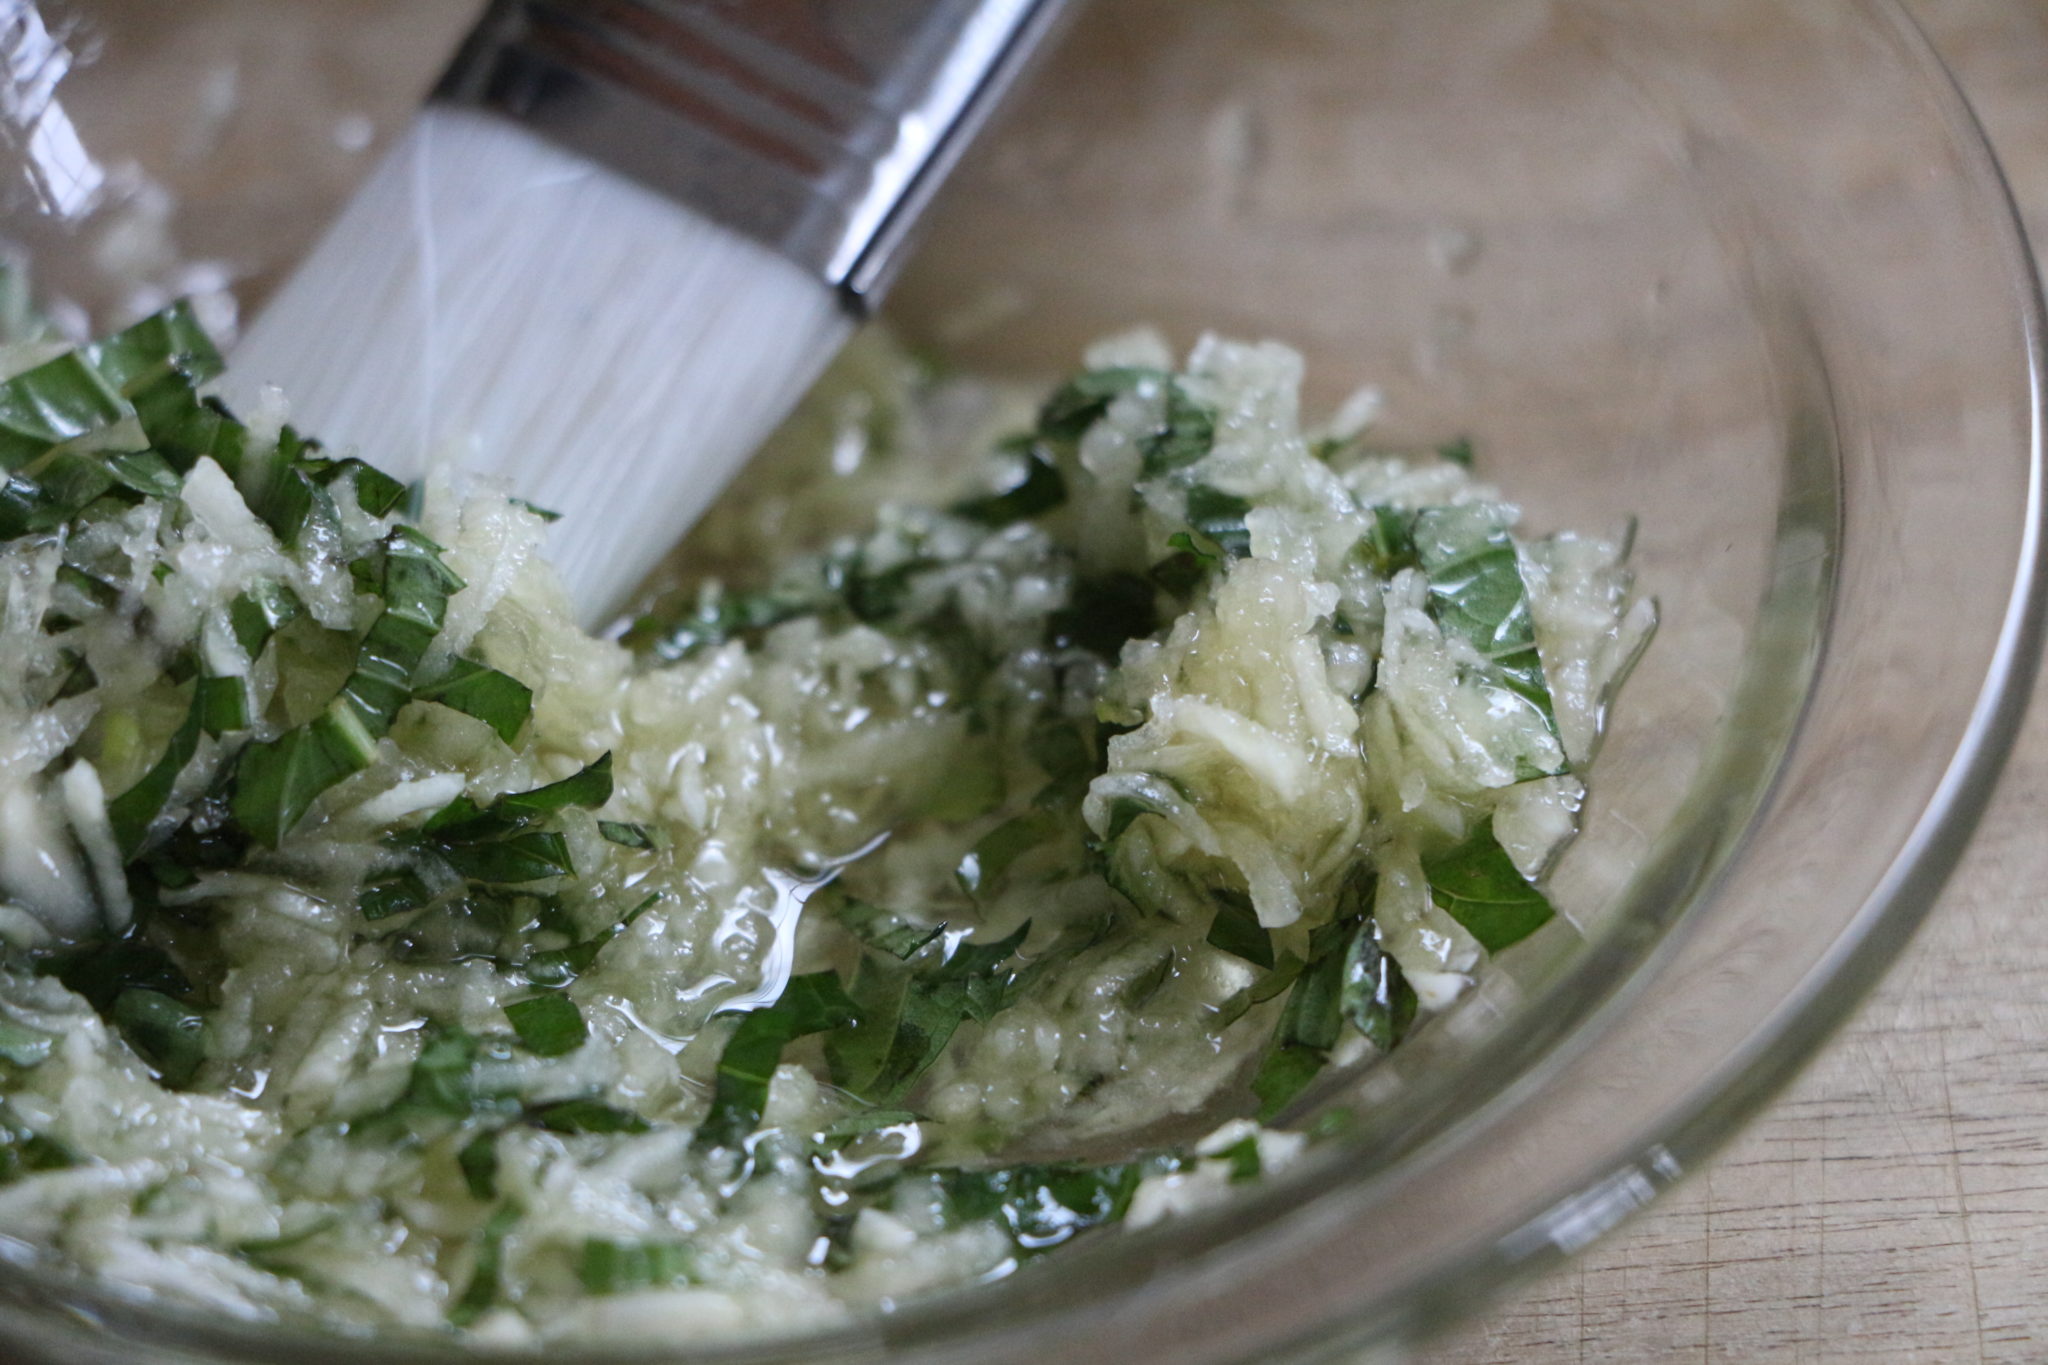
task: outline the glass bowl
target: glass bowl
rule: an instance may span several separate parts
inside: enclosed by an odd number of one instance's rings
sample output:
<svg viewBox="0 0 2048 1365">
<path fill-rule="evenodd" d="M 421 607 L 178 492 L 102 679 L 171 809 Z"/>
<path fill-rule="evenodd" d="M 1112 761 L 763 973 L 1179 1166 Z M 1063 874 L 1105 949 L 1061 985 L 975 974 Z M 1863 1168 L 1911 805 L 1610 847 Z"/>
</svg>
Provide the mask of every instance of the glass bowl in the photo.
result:
<svg viewBox="0 0 2048 1365">
<path fill-rule="evenodd" d="M 1148 320 L 1185 345 L 1202 330 L 1285 339 L 1308 353 L 1311 402 L 1329 406 L 1364 381 L 1383 388 L 1387 445 L 1471 436 L 1481 473 L 1522 503 L 1536 530 L 1636 521 L 1639 579 L 1661 601 L 1663 629 L 1614 709 L 1580 837 L 1552 876 L 1562 919 L 1507 955 L 1463 1003 L 1321 1099 L 1357 1117 L 1296 1167 L 1212 1211 L 1089 1239 L 1009 1279 L 915 1302 L 828 1336 L 701 1350 L 687 1343 L 587 1355 L 593 1361 L 1207 1362 L 1309 1360 L 1413 1341 L 1514 1274 L 1579 1249 L 1696 1165 L 1792 1073 L 1910 936 L 1971 831 L 2026 697 L 2039 631 L 2041 302 L 1994 159 L 1936 56 L 1891 0 L 1822 5 L 1276 0 L 1117 0 L 1088 12 L 951 185 L 889 310 L 901 332 L 973 368 L 1036 375 L 1070 365 L 1088 338 Z M 17 59 L 4 227 L 81 328 L 199 288 L 225 322 L 289 265 L 430 80 L 474 8 L 463 0 L 103 0 L 44 11 L 79 62 L 38 107 Z M 435 1340 L 346 1341 L 275 1323 L 223 1323 L 22 1265 L 0 1266 L 0 1341 L 9 1360 L 430 1361 L 484 1358 Z"/>
</svg>

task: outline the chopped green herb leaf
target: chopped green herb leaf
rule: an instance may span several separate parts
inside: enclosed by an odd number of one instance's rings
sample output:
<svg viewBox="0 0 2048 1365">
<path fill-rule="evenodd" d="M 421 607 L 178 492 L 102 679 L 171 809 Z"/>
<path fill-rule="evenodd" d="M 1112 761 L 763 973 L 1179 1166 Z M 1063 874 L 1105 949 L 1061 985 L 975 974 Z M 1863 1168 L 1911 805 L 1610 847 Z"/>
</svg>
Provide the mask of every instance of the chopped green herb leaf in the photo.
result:
<svg viewBox="0 0 2048 1365">
<path fill-rule="evenodd" d="M 1494 835 L 1490 817 L 1480 822 L 1462 843 L 1445 852 L 1422 858 L 1423 870 L 1435 903 L 1468 930 L 1488 952 L 1498 952 L 1526 937 L 1554 917 L 1548 899 L 1524 878 Z"/>
<path fill-rule="evenodd" d="M 621 1242 L 591 1238 L 584 1243 L 579 1265 L 579 1277 L 584 1287 L 593 1294 L 612 1294 L 653 1286 L 665 1285 L 688 1279 L 693 1272 L 694 1258 L 689 1246 L 676 1242 Z"/>
<path fill-rule="evenodd" d="M 656 836 L 647 826 L 628 822 L 598 821 L 599 834 L 607 841 L 620 846 L 651 851 L 658 847 Z"/>
<path fill-rule="evenodd" d="M 549 1131 L 566 1134 L 641 1134 L 651 1130 L 651 1125 L 638 1115 L 585 1099 L 567 1101 L 546 1106 L 532 1112 L 529 1117 L 536 1125 Z"/>
<path fill-rule="evenodd" d="M 853 1025 L 857 1016 L 855 1004 L 847 995 L 836 974 L 826 971 L 793 977 L 774 1005 L 744 1013 L 721 1053 L 710 1111 L 697 1134 L 698 1145 L 709 1148 L 734 1148 L 755 1129 L 764 1110 L 770 1082 L 786 1045 L 800 1037 Z"/>
<path fill-rule="evenodd" d="M 520 1212 L 509 1204 L 496 1210 L 479 1236 L 471 1279 L 463 1293 L 447 1312 L 450 1324 L 457 1327 L 469 1327 L 498 1302 L 502 1292 L 501 1277 L 504 1240 L 520 1217 Z"/>
<path fill-rule="evenodd" d="M 533 691 L 516 678 L 468 659 L 456 658 L 431 677 L 420 681 L 412 691 L 415 699 L 438 703 L 483 721 L 507 744 L 514 742 L 532 713 Z"/>
<path fill-rule="evenodd" d="M 956 876 L 961 886 L 971 894 L 984 897 L 999 883 L 1010 868 L 1027 853 L 1057 837 L 1063 829 L 1063 821 L 1051 812 L 1032 809 L 1001 824 L 980 839 L 958 865 Z"/>
<path fill-rule="evenodd" d="M 1260 924 L 1248 897 L 1226 892 L 1216 894 L 1217 909 L 1206 938 L 1208 944 L 1260 967 L 1271 969 L 1275 960 L 1270 933 Z"/>
<path fill-rule="evenodd" d="M 565 994 L 548 994 L 505 1005 L 505 1012 L 523 1045 L 538 1056 L 551 1057 L 565 1055 L 581 1046 L 588 1037 L 588 1029 L 576 1004 Z"/>
<path fill-rule="evenodd" d="M 151 989 L 132 987 L 125 990 L 114 1000 L 110 1018 L 133 1049 L 158 1072 L 164 1084 L 173 1090 L 188 1087 L 205 1057 L 205 1015 L 169 996 Z"/>
</svg>

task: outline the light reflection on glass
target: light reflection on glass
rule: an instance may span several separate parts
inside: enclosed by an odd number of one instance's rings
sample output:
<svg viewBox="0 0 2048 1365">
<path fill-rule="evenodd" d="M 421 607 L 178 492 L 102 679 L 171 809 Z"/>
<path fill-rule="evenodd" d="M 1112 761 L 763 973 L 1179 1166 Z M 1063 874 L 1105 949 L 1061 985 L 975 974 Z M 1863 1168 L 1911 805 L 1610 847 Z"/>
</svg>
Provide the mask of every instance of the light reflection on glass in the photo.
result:
<svg viewBox="0 0 2048 1365">
<path fill-rule="evenodd" d="M 72 121 L 55 95 L 58 85 L 71 69 L 75 59 L 62 34 L 52 32 L 33 0 L 0 0 L 0 64 L 4 64 L 4 79 L 0 79 L 0 128 L 21 156 L 25 177 L 43 212 L 68 220 L 83 216 L 94 207 L 106 182 L 106 174 L 86 149 Z"/>
</svg>

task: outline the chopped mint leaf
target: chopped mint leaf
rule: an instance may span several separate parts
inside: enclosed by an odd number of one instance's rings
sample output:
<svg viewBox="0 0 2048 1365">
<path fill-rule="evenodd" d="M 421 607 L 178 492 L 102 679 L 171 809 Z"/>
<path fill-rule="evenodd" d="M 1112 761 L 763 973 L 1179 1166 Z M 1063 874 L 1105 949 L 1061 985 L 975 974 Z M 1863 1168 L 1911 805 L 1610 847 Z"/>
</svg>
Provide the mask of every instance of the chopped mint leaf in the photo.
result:
<svg viewBox="0 0 2048 1365">
<path fill-rule="evenodd" d="M 585 1289 L 594 1294 L 614 1294 L 642 1288 L 672 1284 L 692 1277 L 695 1256 L 688 1245 L 678 1242 L 623 1242 L 589 1238 L 584 1244 L 578 1267 L 579 1278 Z"/>
<path fill-rule="evenodd" d="M 1438 446 L 1437 453 L 1440 459 L 1466 469 L 1471 469 L 1475 452 L 1470 437 L 1460 437 Z"/>
<path fill-rule="evenodd" d="M 901 961 L 908 960 L 941 935 L 946 927 L 943 923 L 929 926 L 916 924 L 890 910 L 844 895 L 834 913 L 839 924 L 865 945 Z"/>
<path fill-rule="evenodd" d="M 770 1082 L 785 1047 L 797 1038 L 852 1026 L 858 1014 L 835 973 L 823 971 L 792 977 L 774 1005 L 744 1013 L 720 1055 L 710 1111 L 697 1133 L 697 1143 L 706 1148 L 734 1148 L 754 1131 L 766 1106 Z"/>
<path fill-rule="evenodd" d="M 434 893 L 416 872 L 406 870 L 367 882 L 358 896 L 358 909 L 365 919 L 375 921 L 414 911 L 434 900 Z"/>
<path fill-rule="evenodd" d="M 1261 1122 L 1269 1121 L 1286 1108 L 1319 1074 L 1326 1062 L 1325 1054 L 1316 1049 L 1296 1044 L 1284 1044 L 1274 1048 L 1263 1061 L 1252 1083 L 1253 1092 L 1258 1101 L 1256 1115 Z"/>
<path fill-rule="evenodd" d="M 611 753 L 607 752 L 594 762 L 567 778 L 526 792 L 501 797 L 493 808 L 501 813 L 521 816 L 542 814 L 571 807 L 596 808 L 610 800 L 614 787 Z"/>
<path fill-rule="evenodd" d="M 1498 952 L 1528 936 L 1552 918 L 1555 912 L 1545 896 L 1525 879 L 1495 837 L 1490 816 L 1479 823 L 1462 843 L 1447 851 L 1422 858 L 1423 871 L 1435 903 L 1470 932 L 1488 952 Z"/>
<path fill-rule="evenodd" d="M 253 662 L 278 630 L 303 614 L 304 607 L 291 587 L 272 580 L 262 580 L 252 585 L 230 605 L 229 614 L 231 630 L 237 641 Z"/>
<path fill-rule="evenodd" d="M 1063 823 L 1053 812 L 1032 809 L 998 826 L 980 839 L 958 865 L 955 874 L 962 888 L 972 895 L 983 897 L 990 893 L 1010 868 L 1023 856 L 1061 834 Z"/>
<path fill-rule="evenodd" d="M 656 836 L 647 826 L 628 822 L 598 821 L 599 834 L 607 841 L 620 846 L 651 851 L 658 847 Z"/>
<path fill-rule="evenodd" d="M 483 721 L 507 744 L 513 743 L 531 715 L 534 692 L 524 683 L 500 671 L 466 658 L 455 658 L 429 678 L 421 680 L 413 689 L 414 699 L 435 702 Z"/>
<path fill-rule="evenodd" d="M 1556 732 L 1552 701 L 1535 640 L 1534 627 L 1514 542 L 1489 508 L 1475 505 L 1426 509 L 1414 519 L 1413 533 L 1418 561 L 1430 579 L 1430 610 L 1446 634 L 1466 640 L 1482 655 L 1503 689 L 1533 708 L 1553 737 Z"/>
<path fill-rule="evenodd" d="M 1005 491 L 957 503 L 950 509 L 954 515 L 991 527 L 1000 527 L 1037 517 L 1064 504 L 1068 495 L 1065 479 L 1047 455 L 1033 446 L 1028 445 L 1021 451 L 1023 470 L 1020 480 Z"/>
<path fill-rule="evenodd" d="M 364 725 L 354 709 L 338 699 L 320 717 L 271 741 L 254 743 L 243 750 L 238 764 L 233 802 L 234 817 L 262 843 L 275 847 L 304 817 L 320 795 L 345 778 L 368 767 L 375 754 L 376 738 Z"/>
<path fill-rule="evenodd" d="M 146 390 L 176 369 L 198 384 L 216 377 L 224 370 L 224 361 L 187 301 L 181 299 L 119 333 L 84 348 L 83 355 L 116 390 L 130 397 Z"/>
<path fill-rule="evenodd" d="M 1047 643 L 1054 648 L 1080 647 L 1114 662 L 1126 641 L 1149 636 L 1159 627 L 1153 583 L 1134 574 L 1116 573 L 1082 580 L 1075 584 L 1070 605 L 1050 614 L 1047 619 Z"/>
<path fill-rule="evenodd" d="M 108 817 L 123 859 L 134 859 L 144 848 L 180 776 L 196 754 L 207 717 L 205 696 L 195 683 L 195 692 L 184 719 L 170 738 L 163 754 L 142 778 L 108 804 Z"/>
<path fill-rule="evenodd" d="M 579 1048 L 588 1037 L 588 1029 L 578 1007 L 568 996 L 559 993 L 533 997 L 506 1005 L 505 1012 L 523 1045 L 538 1056 L 553 1057 L 564 1055 Z"/>
<path fill-rule="evenodd" d="M 139 1056 L 157 1071 L 165 1087 L 182 1090 L 190 1084 L 206 1056 L 204 1014 L 159 991 L 130 986 L 114 1000 L 110 1019 Z"/>
<path fill-rule="evenodd" d="M 1215 897 L 1217 908 L 1206 938 L 1208 944 L 1260 967 L 1271 969 L 1275 962 L 1271 934 L 1261 925 L 1248 898 L 1236 893 L 1220 892 Z"/>
<path fill-rule="evenodd" d="M 54 1045 L 55 1039 L 48 1034 L 0 1015 L 0 1059 L 18 1067 L 33 1067 L 47 1059 Z"/>
<path fill-rule="evenodd" d="M 1186 514 L 1189 525 L 1231 558 L 1242 558 L 1250 554 L 1250 535 L 1244 520 L 1253 507 L 1247 499 L 1221 491 L 1207 484 L 1196 483 L 1189 488 L 1186 497 Z"/>
<path fill-rule="evenodd" d="M 1084 1230 L 1121 1221 L 1145 1175 L 1180 1168 L 1184 1160 L 1171 1155 L 1100 1165 L 1025 1165 L 985 1170 L 954 1169 L 937 1175 L 953 1218 L 960 1222 L 995 1222 L 1006 1228 L 1021 1252 L 1033 1255 L 1063 1244 Z"/>
<path fill-rule="evenodd" d="M 469 1327 L 498 1302 L 502 1292 L 501 1277 L 504 1240 L 521 1216 L 516 1208 L 508 1204 L 495 1211 L 479 1236 L 471 1279 L 463 1293 L 449 1309 L 448 1320 L 455 1327 Z"/>
<path fill-rule="evenodd" d="M 530 831 L 487 842 L 454 844 L 443 849 L 442 856 L 452 868 L 467 879 L 490 884 L 514 885 L 574 874 L 565 836 L 553 831 Z"/>
<path fill-rule="evenodd" d="M 133 421 L 134 409 L 84 354 L 73 352 L 54 358 L 0 383 L 0 469 L 36 476 L 33 468 L 54 450 L 90 438 L 103 450 L 138 451 L 149 444 Z"/>
<path fill-rule="evenodd" d="M 1093 424 L 1103 417 L 1114 399 L 1147 385 L 1165 385 L 1171 382 L 1166 372 L 1144 367 L 1112 367 L 1082 373 L 1066 383 L 1051 396 L 1041 409 L 1038 418 L 1039 432 L 1050 439 L 1077 442 Z"/>
<path fill-rule="evenodd" d="M 553 1104 L 532 1111 L 528 1116 L 531 1121 L 545 1130 L 566 1134 L 642 1134 L 651 1130 L 651 1125 L 638 1115 L 587 1099 L 580 1099 Z"/>
<path fill-rule="evenodd" d="M 1030 931 L 1028 923 L 1003 940 L 988 944 L 961 943 L 941 962 L 913 969 L 877 958 L 864 958 L 856 974 L 850 997 L 855 1019 L 826 1039 L 827 1060 L 836 1084 L 872 1102 L 885 1105 L 899 1102 L 937 1059 L 961 1023 L 970 1018 L 984 1023 L 1013 1000 L 1020 976 L 1012 961 Z"/>
<path fill-rule="evenodd" d="M 793 618 L 815 614 L 818 605 L 803 597 L 775 591 L 748 593 L 729 591 L 703 592 L 688 615 L 671 618 L 661 611 L 638 619 L 623 639 L 629 647 L 646 651 L 663 661 L 678 661 L 732 639 L 754 635 Z"/>
<path fill-rule="evenodd" d="M 1359 927 L 1346 950 L 1342 974 L 1341 1007 L 1345 1020 L 1383 1052 L 1390 1050 L 1406 1033 L 1415 1016 L 1418 1002 L 1395 960 L 1382 951 L 1371 924 Z"/>
<path fill-rule="evenodd" d="M 497 1146 L 498 1137 L 503 1130 L 493 1128 L 479 1133 L 468 1141 L 457 1153 L 457 1163 L 469 1192 L 478 1202 L 490 1202 L 498 1197 L 497 1178 L 500 1162 Z"/>
</svg>

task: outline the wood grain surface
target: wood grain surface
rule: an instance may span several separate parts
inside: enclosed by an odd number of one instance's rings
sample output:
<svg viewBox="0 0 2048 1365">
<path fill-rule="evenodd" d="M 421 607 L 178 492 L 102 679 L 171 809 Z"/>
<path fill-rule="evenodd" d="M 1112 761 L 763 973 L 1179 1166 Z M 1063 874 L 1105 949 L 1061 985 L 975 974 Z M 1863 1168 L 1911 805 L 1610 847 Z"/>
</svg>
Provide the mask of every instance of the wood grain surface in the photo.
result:
<svg viewBox="0 0 2048 1365">
<path fill-rule="evenodd" d="M 1426 1365 L 1551 1362 L 1754 1361 L 2048 1361 L 2048 710 L 2037 697 L 1990 812 L 1931 919 L 1877 992 L 1810 1068 L 1708 1168 L 1574 1263 L 1508 1296 L 1420 1354 Z M 2041 0 L 1914 0 L 1910 7 L 1958 74 L 2004 162 L 2035 243 L 2048 243 L 2048 4 Z"/>
</svg>

